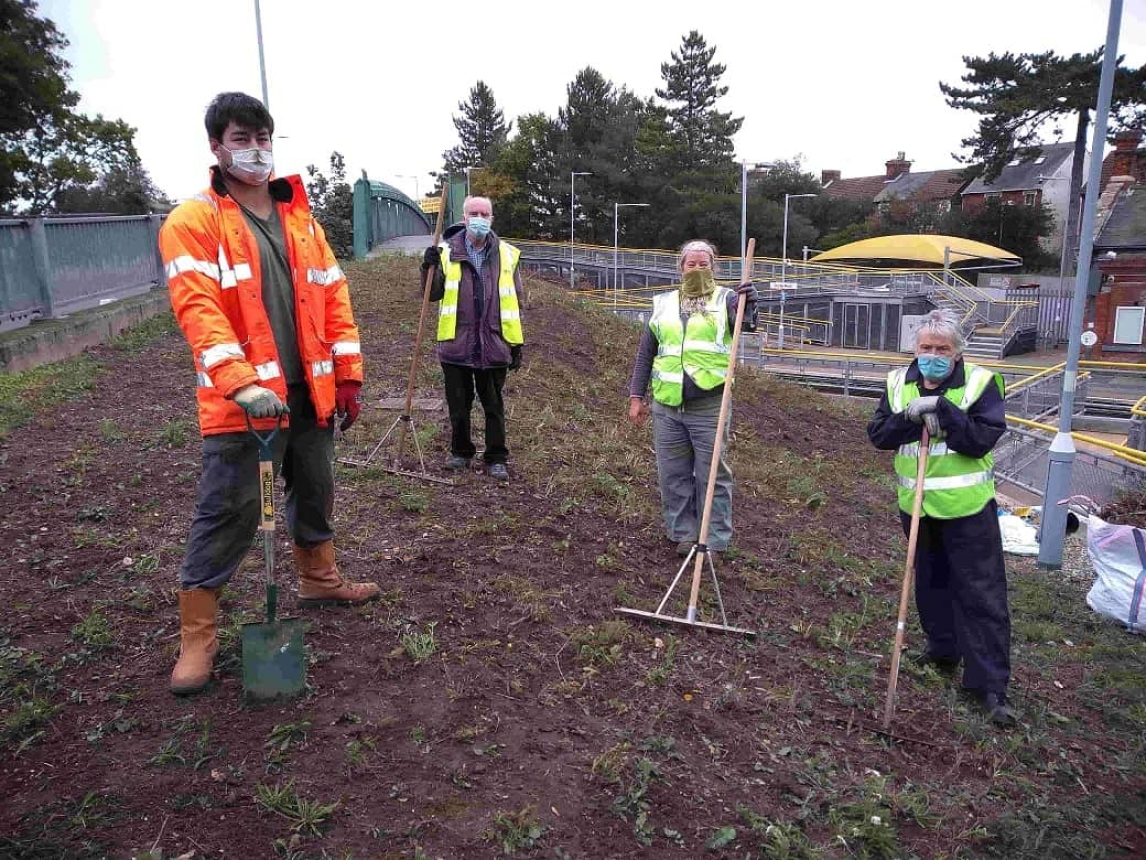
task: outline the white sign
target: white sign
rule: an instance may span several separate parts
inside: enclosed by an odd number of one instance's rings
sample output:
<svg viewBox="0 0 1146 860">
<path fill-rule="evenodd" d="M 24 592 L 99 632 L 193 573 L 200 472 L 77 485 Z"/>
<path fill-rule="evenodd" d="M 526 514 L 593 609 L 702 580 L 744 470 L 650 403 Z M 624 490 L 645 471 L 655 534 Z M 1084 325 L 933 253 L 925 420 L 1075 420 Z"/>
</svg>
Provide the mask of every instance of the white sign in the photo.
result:
<svg viewBox="0 0 1146 860">
<path fill-rule="evenodd" d="M 1091 347 L 1097 343 L 1098 338 L 1094 331 L 1089 330 L 1082 332 L 1080 340 L 1083 346 L 1087 347 Z"/>
<path fill-rule="evenodd" d="M 769 287 L 772 290 L 796 290 L 799 284 L 795 282 L 788 282 L 778 281 L 776 282 L 770 282 Z"/>
</svg>

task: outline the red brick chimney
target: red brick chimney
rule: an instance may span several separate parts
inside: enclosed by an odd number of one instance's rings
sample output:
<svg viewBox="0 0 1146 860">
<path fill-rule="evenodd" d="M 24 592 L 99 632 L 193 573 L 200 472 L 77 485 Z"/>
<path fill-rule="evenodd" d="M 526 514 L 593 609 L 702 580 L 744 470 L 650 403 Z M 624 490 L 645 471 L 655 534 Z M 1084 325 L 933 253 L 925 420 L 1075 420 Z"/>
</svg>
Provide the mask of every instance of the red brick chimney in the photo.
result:
<svg viewBox="0 0 1146 860">
<path fill-rule="evenodd" d="M 826 186 L 829 183 L 841 179 L 841 170 L 822 170 L 821 177 L 821 183 Z"/>
<path fill-rule="evenodd" d="M 905 173 L 909 173 L 912 162 L 905 160 L 905 153 L 901 150 L 894 159 L 885 162 L 886 172 L 886 179 L 891 180 Z"/>
<path fill-rule="evenodd" d="M 1111 176 L 1132 176 L 1139 182 L 1146 182 L 1146 150 L 1138 150 L 1143 137 L 1143 129 L 1132 129 L 1117 133 L 1114 137 L 1115 150 L 1111 155 Z"/>
</svg>

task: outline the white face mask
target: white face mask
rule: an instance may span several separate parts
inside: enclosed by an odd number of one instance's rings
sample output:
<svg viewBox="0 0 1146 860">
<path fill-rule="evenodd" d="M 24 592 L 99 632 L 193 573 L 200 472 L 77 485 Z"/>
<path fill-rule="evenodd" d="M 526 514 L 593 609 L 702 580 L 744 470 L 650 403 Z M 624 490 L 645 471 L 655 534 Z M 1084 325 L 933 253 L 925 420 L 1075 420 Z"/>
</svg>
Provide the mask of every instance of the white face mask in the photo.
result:
<svg viewBox="0 0 1146 860">
<path fill-rule="evenodd" d="M 224 146 L 223 149 L 227 151 L 231 158 L 231 163 L 226 170 L 234 177 L 245 184 L 254 185 L 260 185 L 266 182 L 273 171 L 273 153 L 269 150 L 254 148 L 238 150 L 231 150 Z"/>
</svg>

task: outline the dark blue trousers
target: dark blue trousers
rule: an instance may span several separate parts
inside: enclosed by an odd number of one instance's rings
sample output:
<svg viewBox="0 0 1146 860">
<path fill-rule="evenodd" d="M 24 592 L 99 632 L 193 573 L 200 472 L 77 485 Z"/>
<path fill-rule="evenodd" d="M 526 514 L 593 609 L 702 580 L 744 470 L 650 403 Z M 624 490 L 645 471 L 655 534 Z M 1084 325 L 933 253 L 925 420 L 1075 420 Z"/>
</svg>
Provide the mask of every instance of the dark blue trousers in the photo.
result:
<svg viewBox="0 0 1146 860">
<path fill-rule="evenodd" d="M 182 589 L 221 587 L 227 583 L 249 550 L 259 522 L 260 492 L 258 477 L 259 446 L 250 433 L 224 433 L 203 438 L 202 470 L 196 506 L 180 576 Z M 334 533 L 330 522 L 334 498 L 334 459 L 333 420 L 325 427 L 318 426 L 316 413 L 305 385 L 289 388 L 290 425 L 277 434 L 273 443 L 274 468 L 285 480 L 284 520 L 295 544 L 308 548 L 333 539 Z"/>
<path fill-rule="evenodd" d="M 1010 624 L 1005 567 L 996 503 L 993 499 L 976 515 L 950 520 L 923 517 L 920 522 L 915 561 L 915 597 L 920 619 L 928 641 L 928 653 L 933 656 L 963 661 L 963 687 L 979 692 L 1005 693 L 1010 677 Z M 910 516 L 900 511 L 901 519 L 906 534 L 910 527 Z"/>
</svg>

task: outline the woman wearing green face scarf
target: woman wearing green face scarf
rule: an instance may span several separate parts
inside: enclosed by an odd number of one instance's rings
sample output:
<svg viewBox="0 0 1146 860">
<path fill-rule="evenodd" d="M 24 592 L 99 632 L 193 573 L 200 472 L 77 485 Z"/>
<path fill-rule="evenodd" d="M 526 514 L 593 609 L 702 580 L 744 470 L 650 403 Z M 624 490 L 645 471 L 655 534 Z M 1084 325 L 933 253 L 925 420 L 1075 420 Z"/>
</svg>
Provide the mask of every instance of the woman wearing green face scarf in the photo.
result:
<svg viewBox="0 0 1146 860">
<path fill-rule="evenodd" d="M 642 336 L 630 384 L 629 420 L 638 427 L 645 422 L 648 410 L 644 399 L 651 382 L 654 438 L 662 508 L 667 537 L 676 544 L 678 555 L 686 556 L 697 539 L 715 441 L 739 294 L 747 295 L 742 330 L 755 331 L 757 291 L 751 282 L 734 289 L 717 286 L 712 276 L 717 252 L 710 242 L 695 239 L 682 246 L 677 264 L 683 277 L 680 288 L 655 295 L 652 314 Z M 732 474 L 722 456 L 714 490 L 708 548 L 719 553 L 727 548 L 732 534 L 731 511 Z"/>
</svg>

